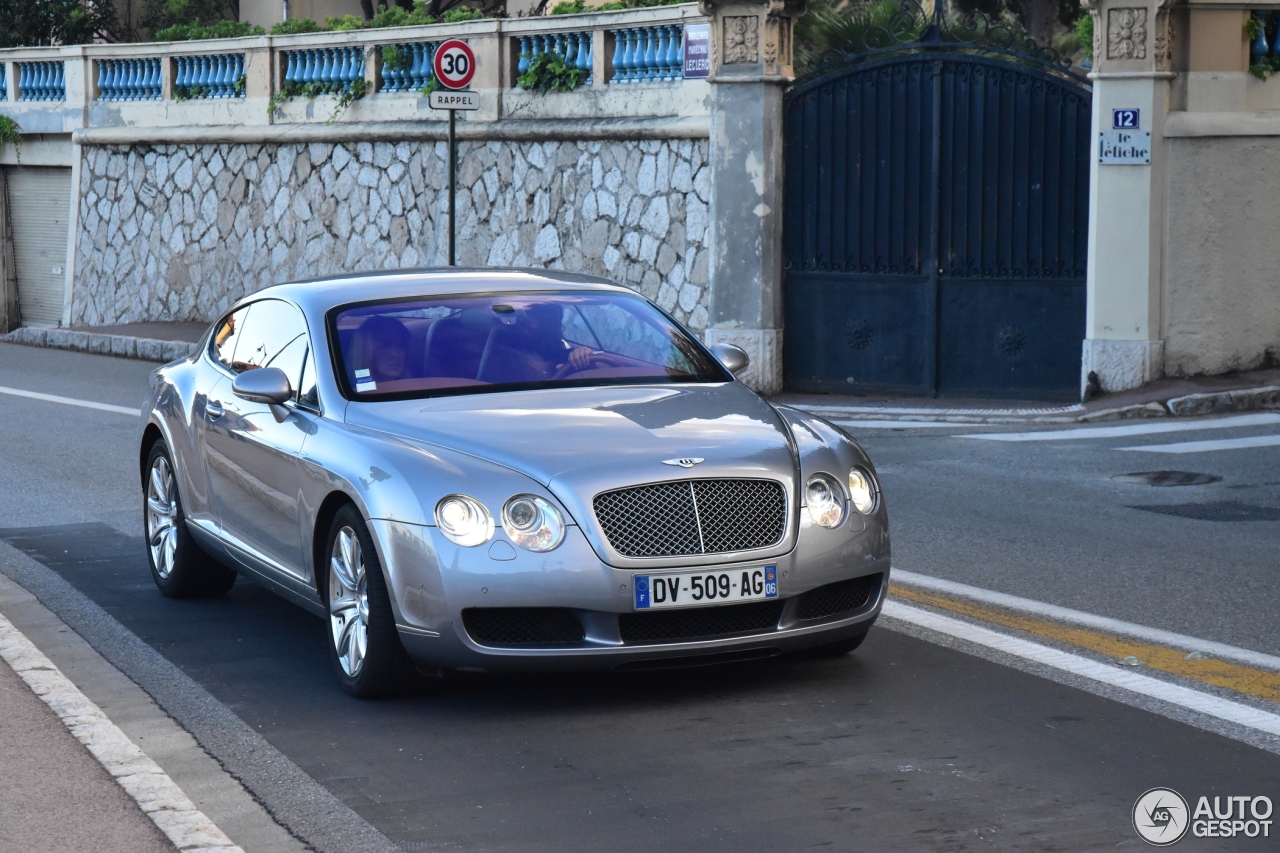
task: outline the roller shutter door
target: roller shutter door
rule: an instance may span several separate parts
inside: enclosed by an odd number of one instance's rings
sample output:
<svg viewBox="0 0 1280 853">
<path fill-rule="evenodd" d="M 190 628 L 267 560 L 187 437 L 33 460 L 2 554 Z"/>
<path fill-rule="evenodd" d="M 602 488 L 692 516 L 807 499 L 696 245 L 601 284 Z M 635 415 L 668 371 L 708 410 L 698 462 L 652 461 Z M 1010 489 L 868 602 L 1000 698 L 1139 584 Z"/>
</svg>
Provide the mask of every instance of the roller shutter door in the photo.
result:
<svg viewBox="0 0 1280 853">
<path fill-rule="evenodd" d="M 23 326 L 58 326 L 62 321 L 65 301 L 71 182 L 71 169 L 48 167 L 5 168 L 7 197 L 19 302 L 20 321 Z"/>
</svg>

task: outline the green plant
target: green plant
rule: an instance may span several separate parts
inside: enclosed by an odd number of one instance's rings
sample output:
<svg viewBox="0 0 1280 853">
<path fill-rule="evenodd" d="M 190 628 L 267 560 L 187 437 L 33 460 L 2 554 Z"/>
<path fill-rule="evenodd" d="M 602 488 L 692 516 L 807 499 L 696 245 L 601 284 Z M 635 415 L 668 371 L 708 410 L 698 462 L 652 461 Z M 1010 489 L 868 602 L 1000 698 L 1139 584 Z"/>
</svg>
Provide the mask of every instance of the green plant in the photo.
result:
<svg viewBox="0 0 1280 853">
<path fill-rule="evenodd" d="M 467 21 L 484 19 L 488 16 L 480 10 L 467 7 L 459 7 L 450 10 L 444 13 L 441 18 L 442 23 L 458 23 Z"/>
<path fill-rule="evenodd" d="M 426 0 L 415 0 L 412 11 L 407 10 L 399 6 L 380 6 L 378 13 L 365 23 L 365 28 L 376 28 L 410 26 L 433 24 L 438 22 L 436 18 L 428 14 Z"/>
<path fill-rule="evenodd" d="M 82 44 L 94 41 L 95 37 L 107 38 L 118 23 L 115 5 L 109 0 L 14 0 L 0 0 L 0 48 L 9 47 Z"/>
<path fill-rule="evenodd" d="M 362 77 L 352 81 L 346 89 L 341 92 L 333 114 L 327 119 L 326 124 L 331 124 L 342 115 L 351 103 L 364 97 L 368 90 L 367 83 Z"/>
<path fill-rule="evenodd" d="M 245 92 L 246 86 L 246 74 L 242 72 L 242 73 L 238 75 L 232 85 L 232 89 L 237 95 L 241 95 Z"/>
<path fill-rule="evenodd" d="M 383 67 L 388 70 L 404 70 L 409 68 L 412 62 L 410 54 L 406 51 L 395 45 L 388 45 L 381 48 L 381 55 Z"/>
<path fill-rule="evenodd" d="M 282 35 L 303 34 L 323 31 L 322 27 L 313 20 L 306 18 L 293 18 L 274 24 L 270 31 L 271 35 Z"/>
<path fill-rule="evenodd" d="M 1250 74 L 1261 80 L 1265 80 L 1271 75 L 1280 70 L 1280 57 L 1269 51 L 1261 61 L 1250 65 L 1249 70 Z M 1244 31 L 1250 42 L 1260 35 L 1265 36 L 1265 20 L 1252 16 L 1245 20 Z"/>
<path fill-rule="evenodd" d="M 183 41 L 265 35 L 265 30 L 260 26 L 255 26 L 243 22 L 227 20 L 221 20 L 209 25 L 201 25 L 197 20 L 184 24 L 177 24 L 154 31 L 153 38 L 157 41 Z"/>
<path fill-rule="evenodd" d="M 442 88 L 442 87 L 437 78 L 432 76 L 425 85 L 418 90 L 421 95 L 428 96 L 432 93 Z"/>
<path fill-rule="evenodd" d="M 21 164 L 20 153 L 20 125 L 12 118 L 5 115 L 0 115 L 0 154 L 10 145 L 14 146 L 15 156 L 19 165 Z"/>
<path fill-rule="evenodd" d="M 1079 48 L 1084 51 L 1086 57 L 1092 60 L 1093 42 L 1093 18 L 1090 13 L 1085 12 L 1076 20 L 1075 27 L 1075 35 Z"/>
<path fill-rule="evenodd" d="M 550 15 L 561 15 L 581 13 L 585 11 L 585 4 L 584 0 L 565 0 L 565 2 L 558 2 L 552 9 Z"/>
<path fill-rule="evenodd" d="M 564 92 L 570 91 L 577 87 L 587 75 L 586 70 L 567 65 L 560 55 L 548 51 L 539 54 L 530 61 L 527 70 L 517 78 L 520 87 L 528 91 L 548 92 L 552 90 Z"/>
<path fill-rule="evenodd" d="M 324 30 L 333 31 L 350 31 L 362 29 L 366 26 L 363 18 L 359 16 L 349 14 L 341 17 L 326 16 L 325 21 Z"/>
<path fill-rule="evenodd" d="M 598 12 L 671 5 L 675 5 L 689 0 L 612 0 L 590 10 Z"/>
</svg>

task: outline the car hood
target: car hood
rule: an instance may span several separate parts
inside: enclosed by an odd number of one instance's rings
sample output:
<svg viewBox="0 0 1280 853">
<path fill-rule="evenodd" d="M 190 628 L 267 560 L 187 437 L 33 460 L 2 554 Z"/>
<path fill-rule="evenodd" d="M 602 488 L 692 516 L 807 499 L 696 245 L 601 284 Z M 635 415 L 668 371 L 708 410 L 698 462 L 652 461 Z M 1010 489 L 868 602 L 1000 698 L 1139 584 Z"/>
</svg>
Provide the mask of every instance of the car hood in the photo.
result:
<svg viewBox="0 0 1280 853">
<path fill-rule="evenodd" d="M 546 486 L 573 484 L 591 489 L 589 494 L 611 486 L 704 476 L 768 476 L 789 481 L 794 478 L 795 464 L 788 432 L 775 410 L 743 385 L 735 382 L 699 385 L 568 388 L 471 395 L 379 403 L 352 403 L 347 409 L 347 422 L 421 442 L 447 447 L 521 471 Z M 705 460 L 689 469 L 662 463 L 676 458 Z"/>
</svg>

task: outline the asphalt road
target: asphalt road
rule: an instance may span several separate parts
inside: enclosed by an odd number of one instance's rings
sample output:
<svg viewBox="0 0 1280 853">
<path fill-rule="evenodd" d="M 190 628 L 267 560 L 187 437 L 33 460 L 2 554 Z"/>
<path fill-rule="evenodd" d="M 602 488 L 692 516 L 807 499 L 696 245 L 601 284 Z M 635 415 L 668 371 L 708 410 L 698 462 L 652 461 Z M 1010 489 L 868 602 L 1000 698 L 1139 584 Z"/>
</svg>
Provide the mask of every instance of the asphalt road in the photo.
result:
<svg viewBox="0 0 1280 853">
<path fill-rule="evenodd" d="M 0 395 L 0 536 L 64 578 L 197 682 L 363 818 L 408 850 L 914 850 L 1143 848 L 1129 823 L 1133 801 L 1146 789 L 1167 785 L 1190 795 L 1268 794 L 1280 802 L 1280 756 L 1125 704 L 886 629 L 876 629 L 858 652 L 843 659 L 817 662 L 779 661 L 704 670 L 537 678 L 466 676 L 433 681 L 418 695 L 390 702 L 359 702 L 338 691 L 328 670 L 320 621 L 242 579 L 225 599 L 184 603 L 161 598 L 151 585 L 141 545 L 134 423 L 122 415 Z M 1263 651 L 1280 651 L 1280 628 L 1275 623 L 1277 539 L 1276 446 L 1173 457 L 1115 448 L 1225 436 L 1229 431 L 1058 442 L 997 442 L 956 437 L 953 430 L 868 431 L 864 442 L 881 470 L 894 528 L 895 566 Z M 0 345 L 0 385 L 123 405 L 135 405 L 149 364 Z M 1213 485 L 1161 488 L 1116 483 L 1112 474 L 1177 467 L 1223 477 Z M 1179 842 L 1185 850 L 1275 850 L 1273 839 Z M 1229 430 L 1230 437 L 1280 433 L 1274 426 Z M 1209 521 L 1186 516 L 1259 518 L 1252 521 Z"/>
</svg>

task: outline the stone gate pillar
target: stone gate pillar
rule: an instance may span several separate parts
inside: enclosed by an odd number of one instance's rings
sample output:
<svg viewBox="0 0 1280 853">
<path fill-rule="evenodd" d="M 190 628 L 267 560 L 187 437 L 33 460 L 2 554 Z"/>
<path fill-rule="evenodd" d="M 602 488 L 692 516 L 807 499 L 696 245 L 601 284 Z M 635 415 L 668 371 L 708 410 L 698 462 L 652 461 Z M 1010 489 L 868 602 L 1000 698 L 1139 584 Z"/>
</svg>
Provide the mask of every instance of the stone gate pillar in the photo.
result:
<svg viewBox="0 0 1280 853">
<path fill-rule="evenodd" d="M 742 379 L 753 388 L 765 393 L 776 393 L 782 388 L 782 299 L 783 91 L 794 78 L 792 62 L 792 23 L 804 10 L 805 0 L 701 0 L 700 10 L 711 19 L 712 34 L 710 159 L 712 166 L 710 261 L 710 321 L 705 334 L 707 343 L 732 343 L 746 350 L 752 363 Z"/>
<path fill-rule="evenodd" d="M 1171 81 L 1169 12 L 1172 0 L 1084 0 L 1094 20 L 1093 69 L 1093 105 L 1086 330 L 1082 362 L 1082 391 L 1090 371 L 1096 372 L 1104 391 L 1134 388 L 1163 374 L 1161 310 L 1165 167 L 1163 132 L 1169 106 Z M 1135 128 L 1116 128 L 1128 122 L 1128 113 L 1115 114 L 1115 110 L 1138 110 Z M 1138 153 L 1142 145 L 1149 146 L 1148 163 Z"/>
</svg>

